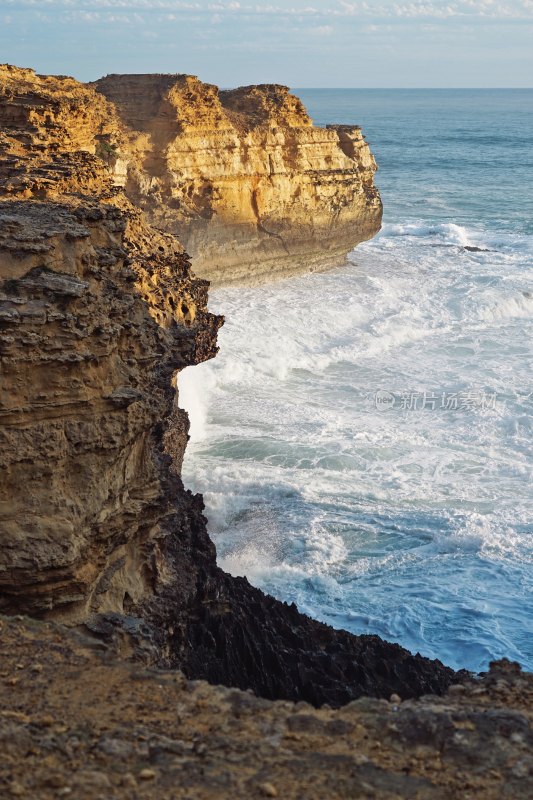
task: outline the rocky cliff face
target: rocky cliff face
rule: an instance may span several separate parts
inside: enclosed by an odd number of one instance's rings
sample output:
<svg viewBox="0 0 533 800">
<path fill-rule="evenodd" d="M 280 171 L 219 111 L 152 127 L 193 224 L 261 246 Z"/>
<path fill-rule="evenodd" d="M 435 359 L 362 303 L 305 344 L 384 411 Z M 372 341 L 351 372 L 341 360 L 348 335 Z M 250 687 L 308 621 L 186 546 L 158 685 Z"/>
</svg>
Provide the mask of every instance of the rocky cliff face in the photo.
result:
<svg viewBox="0 0 533 800">
<path fill-rule="evenodd" d="M 121 610 L 153 590 L 162 520 L 173 512 L 174 498 L 184 492 L 169 468 L 172 454 L 178 470 L 187 437 L 187 417 L 174 406 L 173 373 L 216 353 L 216 333 L 221 321 L 206 311 L 207 283 L 191 276 L 188 259 L 177 241 L 147 227 L 140 215 L 114 188 L 110 170 L 95 153 L 120 141 L 120 129 L 111 107 L 101 96 L 69 79 L 42 78 L 30 72 L 3 68 L 0 73 L 0 251 L 2 284 L 0 288 L 0 350 L 2 374 L 0 401 L 1 441 L 0 524 L 3 539 L 0 554 L 0 608 L 79 619 L 92 611 Z"/>
<path fill-rule="evenodd" d="M 196 273 L 217 283 L 239 280 L 253 281 L 278 274 L 324 267 L 341 261 L 354 246 L 378 232 L 381 219 L 381 202 L 373 181 L 376 164 L 359 128 L 346 126 L 314 127 L 301 102 L 280 85 L 251 86 L 225 92 L 187 75 L 112 75 L 95 82 L 94 87 L 113 103 L 128 129 L 126 193 L 157 227 L 176 234 L 193 258 Z"/>
<path fill-rule="evenodd" d="M 1 67 L 0 82 L 0 610 L 6 613 L 24 613 L 85 626 L 133 657 L 166 667 L 180 667 L 189 676 L 251 689 L 262 695 L 338 705 L 364 693 L 409 696 L 444 689 L 454 678 L 452 670 L 373 637 L 355 637 L 316 622 L 218 569 L 200 498 L 185 490 L 178 474 L 187 438 L 188 416 L 177 407 L 174 377 L 179 370 L 214 356 L 220 319 L 207 311 L 207 283 L 194 277 L 179 241 L 154 229 L 117 186 L 117 151 L 127 152 L 129 135 L 111 105 L 100 94 L 69 79 L 37 76 L 32 71 Z M 284 93 L 286 108 L 282 114 L 301 119 L 301 107 Z"/>
</svg>

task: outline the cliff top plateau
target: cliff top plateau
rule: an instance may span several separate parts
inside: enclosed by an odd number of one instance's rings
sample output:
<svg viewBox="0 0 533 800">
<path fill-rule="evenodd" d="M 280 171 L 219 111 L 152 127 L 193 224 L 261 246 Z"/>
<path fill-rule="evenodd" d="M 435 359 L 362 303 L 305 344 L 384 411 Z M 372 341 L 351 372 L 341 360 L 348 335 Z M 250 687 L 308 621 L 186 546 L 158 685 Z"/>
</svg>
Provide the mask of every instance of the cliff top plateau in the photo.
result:
<svg viewBox="0 0 533 800">
<path fill-rule="evenodd" d="M 496 662 L 482 679 L 451 687 L 446 696 L 414 700 L 361 698 L 336 711 L 324 707 L 318 711 L 305 703 L 269 702 L 240 691 L 212 686 L 202 681 L 188 682 L 180 673 L 149 670 L 120 660 L 95 640 L 49 624 L 0 618 L 3 647 L 0 654 L 0 689 L 2 693 L 0 790 L 3 797 L 48 800 L 66 796 L 87 800 L 112 797 L 118 800 L 193 798 L 279 798 L 312 800 L 358 798 L 442 800 L 477 798 L 488 800 L 531 798 L 533 678 L 508 661 Z"/>
</svg>

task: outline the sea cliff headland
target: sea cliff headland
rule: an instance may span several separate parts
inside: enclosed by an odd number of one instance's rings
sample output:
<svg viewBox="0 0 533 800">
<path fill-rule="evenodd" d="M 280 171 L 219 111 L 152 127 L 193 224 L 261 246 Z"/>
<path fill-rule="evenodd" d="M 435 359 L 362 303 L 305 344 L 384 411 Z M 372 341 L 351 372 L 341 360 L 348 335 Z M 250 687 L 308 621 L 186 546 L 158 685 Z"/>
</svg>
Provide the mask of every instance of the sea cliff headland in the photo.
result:
<svg viewBox="0 0 533 800">
<path fill-rule="evenodd" d="M 401 689 L 408 695 L 444 690 L 454 678 L 452 670 L 373 637 L 354 637 L 319 624 L 252 588 L 245 579 L 234 579 L 217 568 L 214 547 L 207 533 L 201 497 L 185 491 L 179 473 L 187 440 L 188 418 L 178 405 L 174 379 L 181 369 L 216 355 L 216 333 L 223 320 L 207 311 L 207 281 L 195 278 L 179 240 L 149 225 L 143 212 L 132 204 L 116 181 L 117 150 L 124 146 L 124 134 L 114 106 L 100 93 L 69 78 L 41 77 L 30 71 L 3 66 L 0 110 L 2 163 L 0 205 L 2 402 L 2 439 L 0 611 L 31 614 L 71 624 L 84 624 L 108 639 L 127 636 L 131 648 L 151 663 L 182 668 L 190 676 L 256 690 L 260 695 L 341 704 L 367 691 L 384 696 Z"/>
<path fill-rule="evenodd" d="M 113 103 L 126 130 L 126 141 L 123 147 L 127 163 L 124 189 L 129 198 L 143 210 L 151 223 L 177 236 L 193 260 L 195 273 L 215 284 L 237 281 L 256 282 L 285 274 L 325 268 L 340 263 L 359 242 L 370 238 L 380 229 L 382 206 L 373 178 L 377 166 L 359 127 L 345 126 L 314 127 L 303 105 L 286 87 L 277 85 L 250 86 L 224 91 L 188 75 L 110 75 L 94 83 L 93 87 Z"/>
</svg>

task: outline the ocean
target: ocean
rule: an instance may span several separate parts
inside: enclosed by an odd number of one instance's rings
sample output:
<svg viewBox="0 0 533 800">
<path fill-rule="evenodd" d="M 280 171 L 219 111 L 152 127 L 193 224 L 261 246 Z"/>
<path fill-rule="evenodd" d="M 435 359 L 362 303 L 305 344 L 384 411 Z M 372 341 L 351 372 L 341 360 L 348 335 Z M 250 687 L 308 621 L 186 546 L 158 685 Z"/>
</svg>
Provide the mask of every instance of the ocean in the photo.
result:
<svg viewBox="0 0 533 800">
<path fill-rule="evenodd" d="M 225 288 L 211 293 L 211 310 L 226 314 L 218 358 L 180 374 L 180 404 L 191 413 L 191 437 L 183 473 L 185 485 L 204 494 L 209 525 L 221 566 L 314 617 L 351 632 L 376 634 L 456 668 L 484 671 L 492 659 L 506 656 L 533 670 L 533 369 L 533 90 L 305 90 L 296 90 L 317 125 L 338 122 L 361 125 L 381 168 L 376 177 L 384 205 L 383 229 L 375 239 L 354 249 L 347 264 L 325 273 L 300 276 L 257 288 Z"/>
</svg>

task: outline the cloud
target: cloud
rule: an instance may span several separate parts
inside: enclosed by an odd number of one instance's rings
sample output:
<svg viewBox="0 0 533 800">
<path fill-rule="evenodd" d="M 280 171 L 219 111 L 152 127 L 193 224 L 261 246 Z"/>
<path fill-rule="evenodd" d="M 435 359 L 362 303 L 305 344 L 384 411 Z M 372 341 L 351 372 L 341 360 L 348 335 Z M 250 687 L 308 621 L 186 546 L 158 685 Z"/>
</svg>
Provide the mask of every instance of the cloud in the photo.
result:
<svg viewBox="0 0 533 800">
<path fill-rule="evenodd" d="M 36 9 L 40 7 L 48 9 L 70 9 L 78 11 L 92 10 L 99 11 L 111 9 L 128 11 L 168 9 L 172 10 L 195 11 L 208 10 L 208 3 L 184 2 L 180 0 L 0 0 L 0 5 L 18 9 L 25 8 Z"/>
<path fill-rule="evenodd" d="M 308 32 L 313 36 L 322 37 L 328 37 L 332 35 L 334 31 L 333 26 L 329 25 L 319 25 L 321 26 L 316 26 L 308 28 Z"/>
<path fill-rule="evenodd" d="M 228 3 L 211 3 L 207 5 L 208 10 L 221 12 L 228 11 L 238 11 L 242 8 L 239 2 L 230 2 Z"/>
<path fill-rule="evenodd" d="M 142 26 L 146 24 L 145 18 L 137 12 L 131 13 L 116 13 L 109 11 L 94 11 L 74 10 L 72 11 L 67 11 L 61 19 L 62 22 L 67 24 L 80 22 L 88 24 L 99 24 L 112 25 L 114 24 L 132 26 Z M 53 21 L 49 14 L 47 22 Z"/>
<path fill-rule="evenodd" d="M 68 10 L 79 13 L 101 13 L 106 12 L 132 15 L 137 12 L 163 12 L 208 15 L 255 17 L 275 16 L 280 18 L 301 17 L 313 17 L 325 20 L 323 28 L 330 19 L 346 17 L 366 19 L 415 19 L 420 18 L 442 20 L 457 18 L 478 18 L 510 20 L 515 19 L 533 19 L 533 0 L 509 0 L 505 3 L 494 0 L 459 0 L 451 3 L 416 1 L 402 3 L 391 0 L 379 3 L 357 2 L 350 0 L 315 0 L 314 4 L 309 4 L 302 0 L 295 0 L 290 4 L 276 4 L 240 2 L 236 0 L 214 1 L 196 0 L 0 0 L 0 9 L 20 11 L 24 9 L 37 11 Z"/>
<path fill-rule="evenodd" d="M 514 0 L 516 2 L 498 3 L 493 0 L 462 0 L 458 2 L 446 4 L 427 2 L 418 2 L 368 5 L 368 3 L 349 2 L 348 0 L 341 0 L 339 5 L 342 9 L 340 13 L 350 16 L 373 16 L 378 17 L 419 18 L 447 19 L 457 17 L 480 17 L 516 19 L 533 18 L 533 0 Z"/>
</svg>

